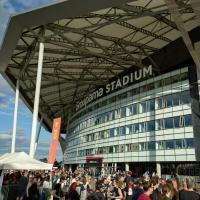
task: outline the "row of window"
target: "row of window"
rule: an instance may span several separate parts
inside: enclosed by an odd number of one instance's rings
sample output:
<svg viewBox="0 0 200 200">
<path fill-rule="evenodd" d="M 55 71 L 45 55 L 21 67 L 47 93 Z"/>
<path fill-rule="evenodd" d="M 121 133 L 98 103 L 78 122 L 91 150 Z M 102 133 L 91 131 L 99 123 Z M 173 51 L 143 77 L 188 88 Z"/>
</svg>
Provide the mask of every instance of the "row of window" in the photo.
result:
<svg viewBox="0 0 200 200">
<path fill-rule="evenodd" d="M 115 137 L 130 134 L 135 134 L 145 132 L 152 132 L 158 130 L 169 129 L 185 127 L 192 126 L 192 116 L 190 113 L 189 115 L 179 116 L 154 120 L 132 124 L 104 130 L 89 134 L 86 135 L 81 138 L 81 142 L 89 142 L 93 141 L 98 140 Z M 75 139 L 68 142 L 68 147 L 72 146 L 77 145 L 80 143 L 80 138 Z"/>
<path fill-rule="evenodd" d="M 187 138 L 183 139 L 168 140 L 162 141 L 155 141 L 136 143 L 124 144 L 111 146 L 94 148 L 82 150 L 80 150 L 77 152 L 73 152 L 66 154 L 67 158 L 82 157 L 84 156 L 95 155 L 103 154 L 118 153 L 132 152 L 147 151 L 162 150 L 166 150 L 194 148 L 194 143 L 193 138 Z"/>
<path fill-rule="evenodd" d="M 70 130 L 70 133 L 75 133 L 81 130 L 92 126 L 97 125 L 121 118 L 135 115 L 148 112 L 152 112 L 159 109 L 168 108 L 174 106 L 182 105 L 191 103 L 190 91 L 186 90 L 188 91 L 184 91 L 164 96 L 163 96 L 153 99 L 148 100 L 133 104 L 113 110 L 109 111 L 110 112 L 103 113 L 91 118 L 84 121 L 80 123 Z"/>
<path fill-rule="evenodd" d="M 102 107 L 114 102 L 125 99 L 125 98 L 136 95 L 158 88 L 170 85 L 171 84 L 186 80 L 188 80 L 188 72 L 184 72 L 184 73 L 179 74 L 169 77 L 144 85 L 139 87 L 135 88 L 123 93 L 100 102 L 96 104 L 92 107 L 90 107 L 86 109 L 74 117 L 73 118 L 72 120 L 74 121 L 74 120 L 79 118 L 87 113 Z M 76 112 L 75 110 L 74 113 Z"/>
</svg>

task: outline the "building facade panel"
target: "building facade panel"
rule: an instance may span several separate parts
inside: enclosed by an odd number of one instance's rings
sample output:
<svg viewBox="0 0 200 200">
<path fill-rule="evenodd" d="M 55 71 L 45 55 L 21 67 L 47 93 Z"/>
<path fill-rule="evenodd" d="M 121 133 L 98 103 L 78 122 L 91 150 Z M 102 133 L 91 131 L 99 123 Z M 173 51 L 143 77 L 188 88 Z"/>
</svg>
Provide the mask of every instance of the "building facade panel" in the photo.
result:
<svg viewBox="0 0 200 200">
<path fill-rule="evenodd" d="M 188 70 L 188 66 L 180 69 L 156 76 L 119 90 L 94 101 L 74 114 L 70 120 L 69 131 L 66 138 L 67 146 L 64 156 L 64 160 L 65 164 L 86 163 L 85 156 L 99 156 L 103 158 L 103 162 L 112 165 L 115 163 L 132 162 L 184 162 L 189 161 L 189 157 L 191 157 L 190 161 L 197 161 L 194 138 L 194 126 L 193 122 L 194 118 L 192 109 L 193 105 L 190 76 Z"/>
</svg>

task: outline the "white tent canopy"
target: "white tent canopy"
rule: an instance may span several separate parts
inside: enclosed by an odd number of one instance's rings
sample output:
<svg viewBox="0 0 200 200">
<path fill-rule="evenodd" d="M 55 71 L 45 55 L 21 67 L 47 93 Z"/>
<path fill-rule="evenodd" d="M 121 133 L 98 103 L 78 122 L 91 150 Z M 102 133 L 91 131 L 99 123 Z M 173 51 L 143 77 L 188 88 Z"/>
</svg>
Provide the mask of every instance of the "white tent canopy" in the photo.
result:
<svg viewBox="0 0 200 200">
<path fill-rule="evenodd" d="M 51 164 L 44 163 L 32 158 L 24 152 L 19 152 L 15 153 L 7 153 L 0 157 L 0 169 L 16 169 L 21 170 L 19 169 L 26 170 L 52 170 L 53 165 Z"/>
</svg>

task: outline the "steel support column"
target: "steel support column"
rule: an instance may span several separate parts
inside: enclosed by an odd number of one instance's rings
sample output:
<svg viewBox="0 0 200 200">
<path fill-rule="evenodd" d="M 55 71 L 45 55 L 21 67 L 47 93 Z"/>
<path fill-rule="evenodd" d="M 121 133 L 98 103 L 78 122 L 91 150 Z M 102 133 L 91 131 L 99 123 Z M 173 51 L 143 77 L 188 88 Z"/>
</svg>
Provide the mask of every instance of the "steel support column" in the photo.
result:
<svg viewBox="0 0 200 200">
<path fill-rule="evenodd" d="M 32 130 L 30 146 L 30 150 L 29 155 L 33 158 L 34 158 L 35 150 L 35 144 L 37 132 L 37 125 L 38 111 L 39 107 L 40 91 L 41 84 L 42 72 L 43 59 L 44 51 L 44 43 L 42 42 L 40 42 L 39 49 L 38 66 L 37 72 L 36 85 L 35 97 L 34 104 L 33 116 L 32 125 Z"/>
<path fill-rule="evenodd" d="M 37 131 L 37 135 L 35 143 L 35 154 L 36 152 L 38 143 L 40 134 L 41 133 L 41 129 L 43 120 L 43 116 L 40 121 L 40 123 Z"/>
<path fill-rule="evenodd" d="M 16 142 L 16 138 L 17 122 L 17 115 L 18 111 L 19 97 L 19 80 L 17 80 L 16 87 L 16 92 L 15 101 L 14 116 L 13 127 L 12 142 L 11 149 L 11 153 L 14 153 L 15 151 Z"/>
</svg>

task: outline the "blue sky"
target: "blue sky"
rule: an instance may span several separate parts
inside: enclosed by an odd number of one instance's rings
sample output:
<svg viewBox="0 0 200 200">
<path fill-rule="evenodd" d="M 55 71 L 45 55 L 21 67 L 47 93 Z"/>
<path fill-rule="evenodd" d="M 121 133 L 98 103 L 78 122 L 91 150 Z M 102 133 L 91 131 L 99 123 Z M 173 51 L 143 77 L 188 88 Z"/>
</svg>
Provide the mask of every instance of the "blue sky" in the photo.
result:
<svg viewBox="0 0 200 200">
<path fill-rule="evenodd" d="M 11 146 L 11 139 L 13 123 L 13 115 L 14 109 L 15 93 L 0 74 L 0 156 L 4 153 L 10 152 Z M 1 44 L 4 34 L 10 15 L 14 14 L 21 11 L 25 11 L 26 9 L 30 9 L 50 3 L 55 2 L 55 0 L 0 0 L 0 44 Z M 32 118 L 32 114 L 20 99 L 18 114 L 17 131 L 16 151 L 22 151 L 29 152 L 30 139 L 31 133 Z M 48 156 L 49 145 L 51 138 L 51 134 L 42 128 L 36 155 L 37 158 L 43 158 Z M 57 161 L 62 159 L 60 146 L 57 155 Z"/>
</svg>

